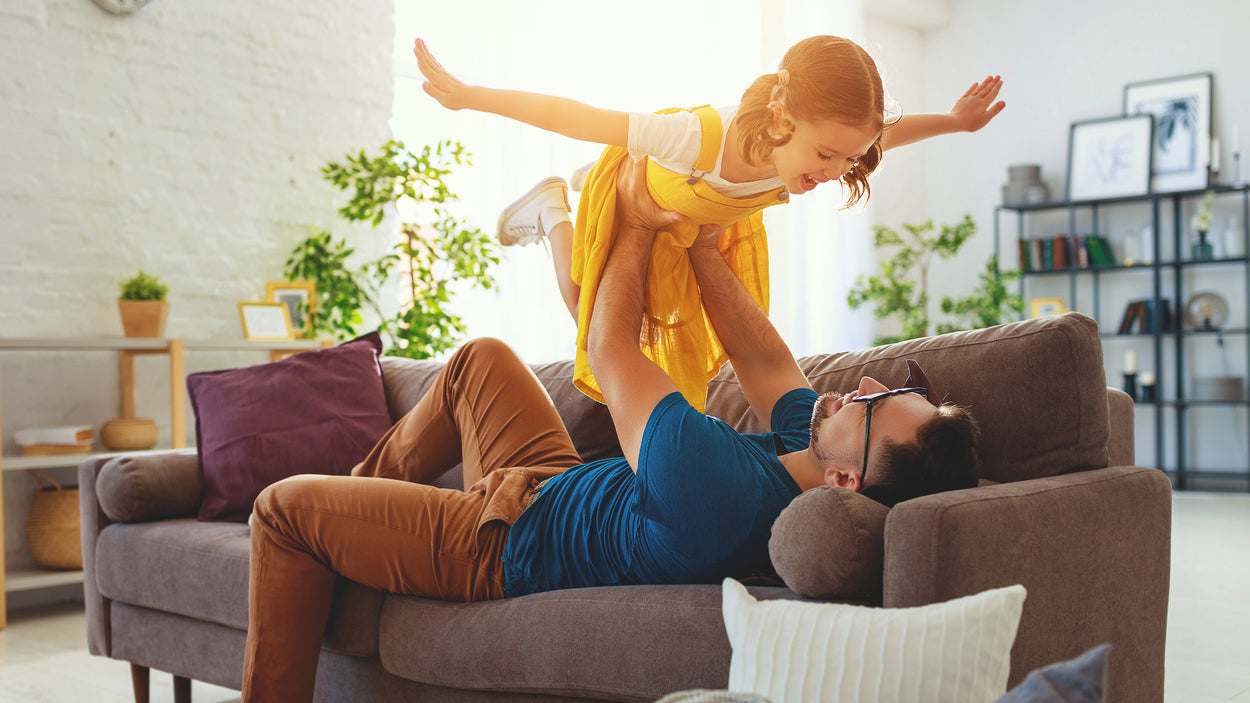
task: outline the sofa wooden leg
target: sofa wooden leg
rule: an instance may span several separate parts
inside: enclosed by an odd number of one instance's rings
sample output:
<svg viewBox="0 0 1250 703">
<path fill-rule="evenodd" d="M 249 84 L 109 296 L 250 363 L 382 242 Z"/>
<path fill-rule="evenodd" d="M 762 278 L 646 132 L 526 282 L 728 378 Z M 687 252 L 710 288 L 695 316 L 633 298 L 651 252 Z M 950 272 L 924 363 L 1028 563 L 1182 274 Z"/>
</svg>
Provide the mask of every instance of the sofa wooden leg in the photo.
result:
<svg viewBox="0 0 1250 703">
<path fill-rule="evenodd" d="M 148 667 L 141 666 L 131 662 L 131 672 L 135 703 L 149 703 L 149 685 L 150 671 Z"/>
<path fill-rule="evenodd" d="M 174 699 L 175 703 L 191 703 L 191 679 L 175 675 L 173 678 L 174 686 Z"/>
</svg>

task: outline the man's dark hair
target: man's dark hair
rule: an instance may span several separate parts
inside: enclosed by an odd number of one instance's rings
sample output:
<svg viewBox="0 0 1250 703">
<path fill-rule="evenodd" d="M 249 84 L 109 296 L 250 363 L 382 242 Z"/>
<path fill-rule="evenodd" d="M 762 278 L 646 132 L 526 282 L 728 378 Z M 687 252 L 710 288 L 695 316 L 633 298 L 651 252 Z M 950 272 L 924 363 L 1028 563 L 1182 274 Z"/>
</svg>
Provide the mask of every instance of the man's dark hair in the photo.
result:
<svg viewBox="0 0 1250 703">
<path fill-rule="evenodd" d="M 871 483 L 862 490 L 862 494 L 889 507 L 908 499 L 945 491 L 975 487 L 979 478 L 979 462 L 976 451 L 980 436 L 979 425 L 966 409 L 953 405 L 942 405 L 937 410 L 937 414 L 918 428 L 916 442 L 900 443 L 887 442 L 870 468 Z"/>
</svg>

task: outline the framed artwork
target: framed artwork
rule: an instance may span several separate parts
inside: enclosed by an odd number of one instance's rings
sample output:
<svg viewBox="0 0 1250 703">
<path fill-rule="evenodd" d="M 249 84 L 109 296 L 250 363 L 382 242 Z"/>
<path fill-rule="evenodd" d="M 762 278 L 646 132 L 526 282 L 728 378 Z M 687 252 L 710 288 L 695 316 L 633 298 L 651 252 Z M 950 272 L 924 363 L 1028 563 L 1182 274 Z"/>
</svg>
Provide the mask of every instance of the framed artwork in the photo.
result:
<svg viewBox="0 0 1250 703">
<path fill-rule="evenodd" d="M 1141 195 L 1150 192 L 1151 172 L 1151 148 L 1154 118 L 1150 114 L 1126 117 L 1116 117 L 1078 122 L 1071 125 L 1068 161 L 1067 197 L 1069 201 L 1091 200 Z"/>
<path fill-rule="evenodd" d="M 1150 114 L 1155 118 L 1153 145 L 1152 189 L 1156 192 L 1170 192 L 1206 189 L 1209 185 L 1209 170 L 1211 154 L 1212 110 L 1212 73 L 1202 73 L 1128 84 L 1124 91 L 1124 115 Z"/>
<path fill-rule="evenodd" d="M 308 337 L 308 318 L 316 309 L 316 286 L 314 281 L 271 281 L 266 283 L 266 302 L 273 302 L 282 303 L 287 306 L 293 332 L 300 337 Z"/>
<path fill-rule="evenodd" d="M 1038 318 L 1063 314 L 1067 312 L 1066 307 L 1066 303 L 1063 298 L 1049 297 L 1031 298 L 1030 303 L 1031 318 Z"/>
<path fill-rule="evenodd" d="M 238 302 L 245 340 L 257 341 L 289 340 L 294 338 L 287 305 L 280 302 Z"/>
</svg>

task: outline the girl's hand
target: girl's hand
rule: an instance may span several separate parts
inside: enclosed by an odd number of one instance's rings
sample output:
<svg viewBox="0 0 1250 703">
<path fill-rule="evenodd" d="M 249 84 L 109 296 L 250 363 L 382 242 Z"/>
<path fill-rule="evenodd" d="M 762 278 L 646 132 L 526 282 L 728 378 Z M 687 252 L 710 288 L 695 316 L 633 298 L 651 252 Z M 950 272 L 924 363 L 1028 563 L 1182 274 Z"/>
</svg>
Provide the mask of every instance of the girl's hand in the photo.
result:
<svg viewBox="0 0 1250 703">
<path fill-rule="evenodd" d="M 1002 86 L 1001 76 L 990 76 L 983 81 L 972 85 L 957 101 L 951 110 L 951 114 L 956 120 L 962 130 L 972 132 L 979 130 L 1004 109 L 1005 101 L 994 102 Z"/>
<path fill-rule="evenodd" d="M 432 55 L 423 40 L 417 38 L 415 42 L 414 53 L 418 60 L 419 69 L 427 80 L 423 84 L 423 90 L 445 107 L 452 110 L 459 110 L 468 106 L 467 94 L 470 87 L 446 71 Z"/>
</svg>

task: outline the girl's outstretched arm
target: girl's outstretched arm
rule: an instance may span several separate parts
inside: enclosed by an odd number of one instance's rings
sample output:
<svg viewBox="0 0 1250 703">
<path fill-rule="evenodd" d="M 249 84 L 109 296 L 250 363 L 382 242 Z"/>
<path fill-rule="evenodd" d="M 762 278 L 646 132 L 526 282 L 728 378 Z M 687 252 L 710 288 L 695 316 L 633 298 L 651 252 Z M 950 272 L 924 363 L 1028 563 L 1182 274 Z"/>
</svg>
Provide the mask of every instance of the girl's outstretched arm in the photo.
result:
<svg viewBox="0 0 1250 703">
<path fill-rule="evenodd" d="M 927 114 L 905 115 L 896 122 L 885 129 L 882 138 L 882 147 L 887 150 L 939 135 L 962 131 L 975 132 L 987 124 L 1006 106 L 1004 101 L 994 102 L 1002 86 L 1002 79 L 998 76 L 991 76 L 981 82 L 973 84 L 957 101 L 948 114 Z"/>
<path fill-rule="evenodd" d="M 453 110 L 468 109 L 497 114 L 576 139 L 626 148 L 628 136 L 628 113 L 597 108 L 569 99 L 541 94 L 468 85 L 451 75 L 432 55 L 422 39 L 416 39 L 414 51 L 420 70 L 426 79 L 422 88 L 445 107 Z"/>
</svg>

